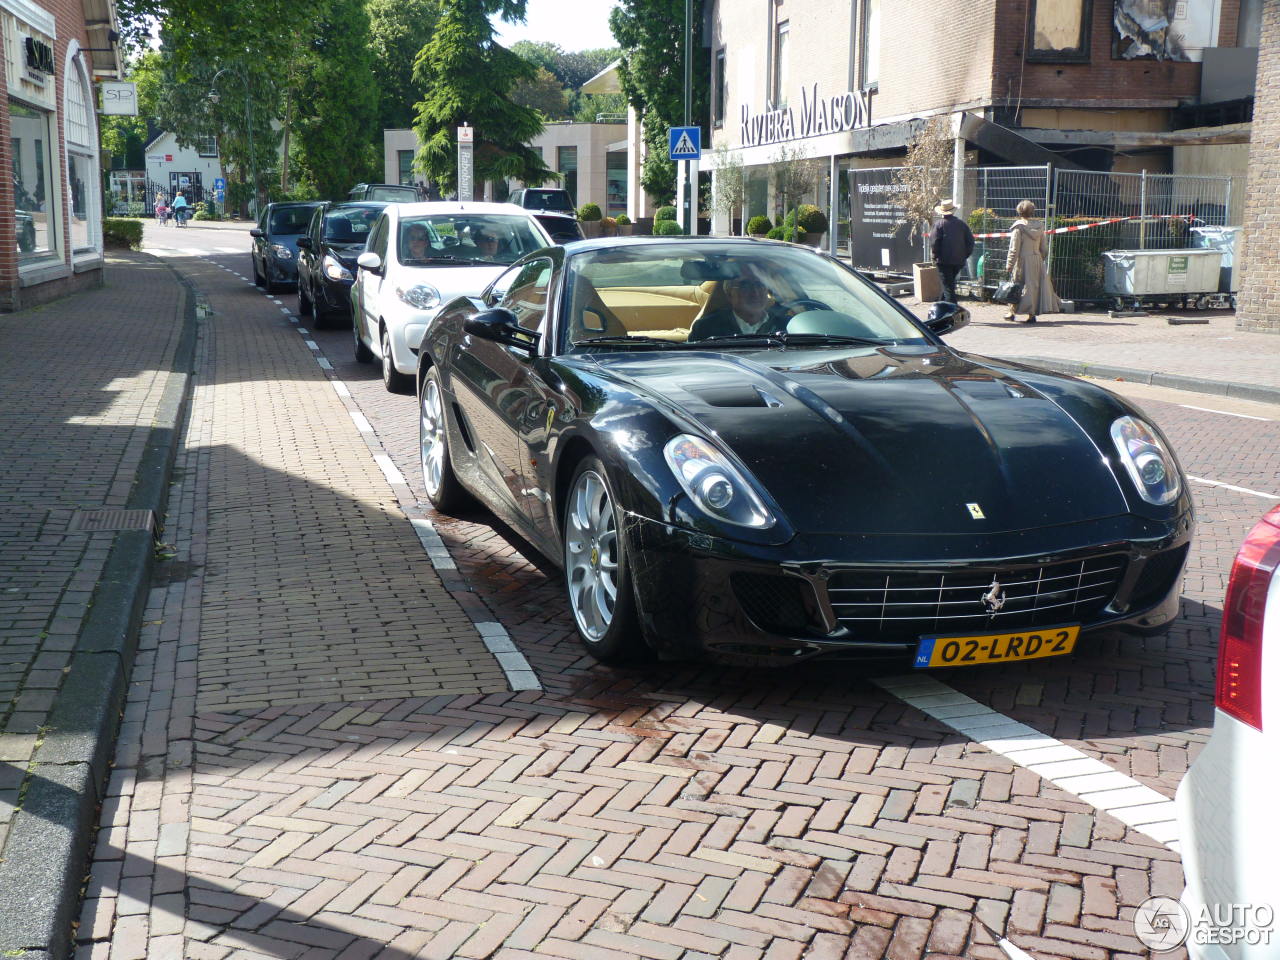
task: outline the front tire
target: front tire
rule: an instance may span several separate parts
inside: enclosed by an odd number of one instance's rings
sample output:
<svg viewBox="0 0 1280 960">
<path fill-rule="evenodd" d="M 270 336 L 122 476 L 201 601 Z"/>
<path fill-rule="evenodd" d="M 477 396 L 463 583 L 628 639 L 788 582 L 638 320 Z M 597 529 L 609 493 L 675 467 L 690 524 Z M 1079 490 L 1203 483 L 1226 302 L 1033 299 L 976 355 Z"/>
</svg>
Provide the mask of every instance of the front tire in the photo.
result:
<svg viewBox="0 0 1280 960">
<path fill-rule="evenodd" d="M 629 559 L 625 539 L 621 533 L 620 514 L 600 460 L 593 456 L 584 459 L 578 466 L 571 481 L 562 523 L 565 580 L 569 603 L 581 643 L 594 658 L 605 663 L 621 663 L 640 658 L 646 649 L 637 621 Z"/>
<path fill-rule="evenodd" d="M 365 364 L 373 363 L 374 356 L 371 350 L 363 341 L 361 337 L 361 333 L 362 323 L 353 315 L 352 327 L 354 342 L 354 358 L 358 363 Z"/>
<path fill-rule="evenodd" d="M 312 316 L 314 311 L 313 302 L 311 298 L 307 295 L 306 287 L 300 279 L 298 285 L 298 311 L 301 316 L 308 317 Z M 316 313 L 317 319 L 317 326 L 320 326 L 320 315 Z"/>
<path fill-rule="evenodd" d="M 387 328 L 382 326 L 380 340 L 382 355 L 381 361 L 383 382 L 389 392 L 401 394 L 408 393 L 413 385 L 412 378 L 396 370 L 392 352 L 391 337 Z"/>
<path fill-rule="evenodd" d="M 433 366 L 426 371 L 419 400 L 419 432 L 420 462 L 426 494 L 435 509 L 444 513 L 452 513 L 469 501 L 471 497 L 462 486 L 453 470 L 448 442 L 444 397 L 437 369 Z"/>
</svg>

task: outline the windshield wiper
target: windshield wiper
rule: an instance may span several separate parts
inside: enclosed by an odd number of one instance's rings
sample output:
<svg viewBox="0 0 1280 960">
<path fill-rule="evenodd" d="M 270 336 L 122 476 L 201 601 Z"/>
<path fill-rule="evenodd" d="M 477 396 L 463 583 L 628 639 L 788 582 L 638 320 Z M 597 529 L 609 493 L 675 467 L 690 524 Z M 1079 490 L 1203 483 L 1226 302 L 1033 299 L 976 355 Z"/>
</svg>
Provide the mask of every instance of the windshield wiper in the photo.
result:
<svg viewBox="0 0 1280 960">
<path fill-rule="evenodd" d="M 883 344 L 885 340 L 841 335 L 775 332 L 773 333 L 741 333 L 687 341 L 682 344 L 694 348 L 698 348 L 704 345 L 736 345 L 751 346 L 760 345 L 845 344 L 878 346 Z"/>
<path fill-rule="evenodd" d="M 455 263 L 464 264 L 474 263 L 475 261 L 469 258 L 463 258 L 447 256 L 432 256 L 434 257 L 416 258 L 402 258 L 400 262 L 404 265 L 437 264 Z"/>
<path fill-rule="evenodd" d="M 645 336 L 608 336 L 604 337 L 595 337 L 574 341 L 574 346 L 583 347 L 599 345 L 616 346 L 647 346 L 673 347 L 682 345 L 680 342 Z"/>
</svg>

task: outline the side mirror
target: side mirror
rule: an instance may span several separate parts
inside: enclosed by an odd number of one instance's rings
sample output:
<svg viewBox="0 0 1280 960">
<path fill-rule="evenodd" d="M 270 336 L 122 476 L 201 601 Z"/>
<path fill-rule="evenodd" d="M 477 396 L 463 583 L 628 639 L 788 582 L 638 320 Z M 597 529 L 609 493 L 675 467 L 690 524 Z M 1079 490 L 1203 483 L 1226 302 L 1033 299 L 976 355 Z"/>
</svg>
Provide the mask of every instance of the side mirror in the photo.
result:
<svg viewBox="0 0 1280 960">
<path fill-rule="evenodd" d="M 464 322 L 464 331 L 476 337 L 525 350 L 531 354 L 536 350 L 541 336 L 538 332 L 525 329 L 519 326 L 517 317 L 513 312 L 505 308 L 498 307 L 480 312 Z"/>
<path fill-rule="evenodd" d="M 378 254 L 366 251 L 360 254 L 356 261 L 358 266 L 376 273 L 380 272 L 382 268 L 382 259 Z"/>
<path fill-rule="evenodd" d="M 313 249 L 311 238 L 303 236 L 298 238 L 296 241 L 296 246 L 300 249 L 310 250 Z"/>
<path fill-rule="evenodd" d="M 262 238 L 266 235 L 262 229 L 255 227 L 250 230 L 251 237 L 256 238 Z"/>
<path fill-rule="evenodd" d="M 941 301 L 934 303 L 930 309 L 925 325 L 936 334 L 942 335 L 954 332 L 970 324 L 971 315 L 966 308 L 949 302 Z"/>
</svg>

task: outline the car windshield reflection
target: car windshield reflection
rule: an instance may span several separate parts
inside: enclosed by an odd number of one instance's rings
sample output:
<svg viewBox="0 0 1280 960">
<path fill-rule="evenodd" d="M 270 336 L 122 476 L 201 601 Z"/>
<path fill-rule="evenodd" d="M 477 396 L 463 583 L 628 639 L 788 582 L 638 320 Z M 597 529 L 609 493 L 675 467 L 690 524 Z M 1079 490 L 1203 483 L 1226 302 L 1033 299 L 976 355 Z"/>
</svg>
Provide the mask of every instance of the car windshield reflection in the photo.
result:
<svg viewBox="0 0 1280 960">
<path fill-rule="evenodd" d="M 532 227 L 529 218 L 494 214 L 450 213 L 408 217 L 400 220 L 398 251 L 399 262 L 404 265 L 439 264 L 480 264 L 501 265 L 510 264 L 526 254 L 545 246 L 545 241 Z"/>
<path fill-rule="evenodd" d="M 809 347 L 927 343 L 922 330 L 884 298 L 873 285 L 825 257 L 801 248 L 781 245 L 708 240 L 652 244 L 630 244 L 579 253 L 568 260 L 566 289 L 567 321 L 563 326 L 563 349 L 655 349 L 660 343 L 675 348 L 717 350 L 779 345 Z"/>
</svg>

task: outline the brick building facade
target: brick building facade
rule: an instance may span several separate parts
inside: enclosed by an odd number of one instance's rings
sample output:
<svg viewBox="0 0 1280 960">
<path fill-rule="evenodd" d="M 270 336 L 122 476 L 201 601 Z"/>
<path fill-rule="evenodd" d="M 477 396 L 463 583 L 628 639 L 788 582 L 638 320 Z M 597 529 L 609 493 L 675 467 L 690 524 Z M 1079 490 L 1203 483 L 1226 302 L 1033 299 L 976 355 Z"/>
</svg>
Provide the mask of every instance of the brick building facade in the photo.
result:
<svg viewBox="0 0 1280 960">
<path fill-rule="evenodd" d="M 0 76 L 6 93 L 0 104 L 0 168 L 8 174 L 0 179 L 0 310 L 11 310 L 45 301 L 83 287 L 101 284 L 103 264 L 101 186 L 95 79 L 118 75 L 120 64 L 114 2 L 105 0 L 0 0 Z"/>
<path fill-rule="evenodd" d="M 1280 2 L 1267 2 L 1264 7 L 1257 79 L 1258 98 L 1253 120 L 1253 133 L 1249 157 L 1249 174 L 1244 221 L 1244 227 L 1250 238 L 1242 263 L 1243 281 L 1238 303 L 1237 324 L 1238 328 L 1280 334 L 1280 228 L 1280 207 L 1276 204 L 1280 193 Z"/>
</svg>

